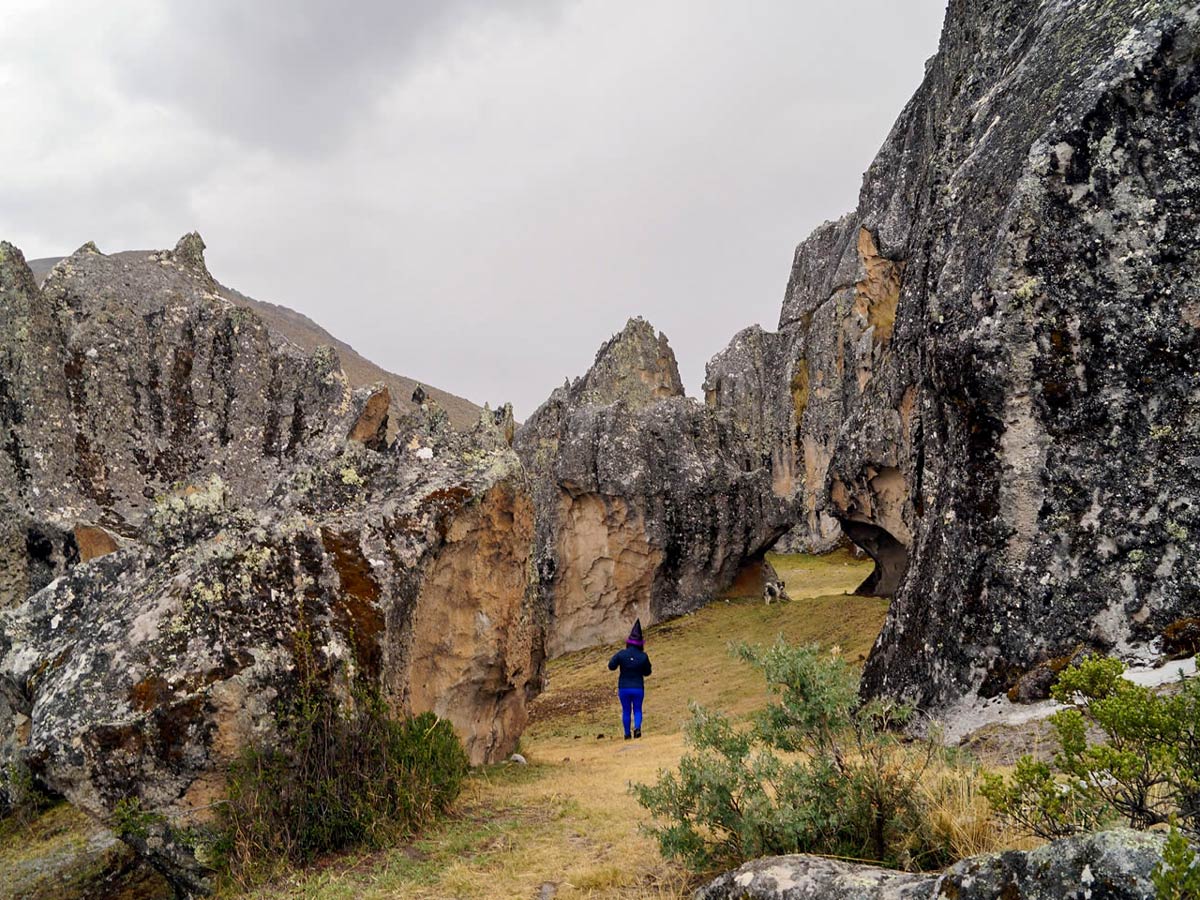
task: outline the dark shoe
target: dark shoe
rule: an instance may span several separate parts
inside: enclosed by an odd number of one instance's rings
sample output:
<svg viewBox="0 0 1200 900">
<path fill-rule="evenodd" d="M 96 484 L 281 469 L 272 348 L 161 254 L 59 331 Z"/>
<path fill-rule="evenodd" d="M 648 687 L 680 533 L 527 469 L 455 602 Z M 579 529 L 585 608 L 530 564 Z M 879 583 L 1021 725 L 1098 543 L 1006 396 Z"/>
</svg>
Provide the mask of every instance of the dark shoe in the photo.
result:
<svg viewBox="0 0 1200 900">
<path fill-rule="evenodd" d="M 624 740 L 630 740 L 631 738 L 630 734 L 626 733 L 624 736 Z"/>
<path fill-rule="evenodd" d="M 634 738 L 640 738 L 641 736 L 641 729 L 636 727 L 633 734 Z"/>
</svg>

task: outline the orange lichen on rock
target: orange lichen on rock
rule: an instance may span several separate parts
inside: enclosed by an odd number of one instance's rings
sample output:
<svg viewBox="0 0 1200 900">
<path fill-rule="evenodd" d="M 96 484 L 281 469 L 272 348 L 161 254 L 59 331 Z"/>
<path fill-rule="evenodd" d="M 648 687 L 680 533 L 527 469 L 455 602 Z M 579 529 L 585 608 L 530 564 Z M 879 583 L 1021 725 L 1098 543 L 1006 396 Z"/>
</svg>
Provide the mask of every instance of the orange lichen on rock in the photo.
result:
<svg viewBox="0 0 1200 900">
<path fill-rule="evenodd" d="M 81 562 L 86 562 L 119 550 L 118 541 L 106 530 L 100 527 L 83 523 L 77 523 L 74 528 L 74 535 Z"/>
</svg>

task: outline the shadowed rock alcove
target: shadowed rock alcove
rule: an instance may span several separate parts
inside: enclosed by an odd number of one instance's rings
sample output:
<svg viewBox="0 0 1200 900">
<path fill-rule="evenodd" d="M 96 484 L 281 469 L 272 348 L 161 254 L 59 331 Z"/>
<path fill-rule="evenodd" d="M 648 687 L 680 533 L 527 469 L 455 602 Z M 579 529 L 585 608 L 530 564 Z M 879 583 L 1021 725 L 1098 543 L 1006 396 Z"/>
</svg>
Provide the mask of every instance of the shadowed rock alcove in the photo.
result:
<svg viewBox="0 0 1200 900">
<path fill-rule="evenodd" d="M 841 518 L 840 523 L 845 534 L 875 561 L 875 568 L 868 577 L 856 590 L 857 594 L 892 598 L 899 588 L 907 569 L 908 561 L 908 548 L 884 528 L 871 523 Z"/>
</svg>

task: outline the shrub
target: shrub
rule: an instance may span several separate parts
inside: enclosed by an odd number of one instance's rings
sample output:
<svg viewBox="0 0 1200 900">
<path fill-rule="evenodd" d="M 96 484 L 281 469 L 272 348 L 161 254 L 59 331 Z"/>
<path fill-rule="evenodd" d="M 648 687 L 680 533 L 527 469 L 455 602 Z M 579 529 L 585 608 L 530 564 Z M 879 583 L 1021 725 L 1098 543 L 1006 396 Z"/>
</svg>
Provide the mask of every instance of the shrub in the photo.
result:
<svg viewBox="0 0 1200 900">
<path fill-rule="evenodd" d="M 1077 783 L 1058 779 L 1049 764 L 1026 755 L 1017 761 L 1013 775 L 1008 779 L 993 773 L 983 773 L 980 789 L 1000 818 L 1019 831 L 1047 839 L 1054 839 L 1096 829 L 1102 825 L 1107 809 L 1098 798 L 1080 789 Z"/>
<path fill-rule="evenodd" d="M 468 769 L 468 757 L 449 723 L 428 712 L 403 722 L 392 718 L 378 694 L 361 695 L 352 712 L 342 712 L 332 699 L 305 700 L 285 722 L 278 748 L 246 750 L 229 772 L 227 802 L 222 805 L 223 835 L 216 849 L 235 881 L 245 884 L 259 880 L 284 863 L 303 864 L 320 854 L 357 845 L 379 846 L 406 834 L 448 808 L 459 793 Z"/>
<path fill-rule="evenodd" d="M 677 772 L 661 772 L 656 784 L 632 786 L 638 802 L 650 812 L 655 823 L 648 828 L 665 856 L 678 858 L 697 871 L 732 865 L 757 856 L 794 852 L 813 852 L 918 868 L 946 863 L 947 851 L 925 819 L 925 801 L 919 782 L 939 752 L 935 739 L 905 740 L 897 730 L 913 720 L 910 708 L 883 700 L 859 704 L 854 673 L 840 657 L 822 657 L 816 647 L 793 647 L 781 640 L 765 651 L 739 646 L 733 653 L 763 671 L 774 698 L 749 727 L 738 728 L 728 717 L 693 704 L 685 739 L 694 752 L 684 754 Z"/>
<path fill-rule="evenodd" d="M 1182 829 L 1195 835 L 1200 832 L 1200 680 L 1183 681 L 1174 693 L 1159 693 L 1123 679 L 1124 665 L 1119 660 L 1091 657 L 1061 673 L 1052 696 L 1069 707 L 1050 717 L 1058 746 L 1052 766 L 1023 756 L 1011 777 L 988 776 L 982 789 L 999 815 L 1038 837 L 1051 838 L 1094 829 L 1113 819 L 1124 819 L 1130 827 L 1143 829 L 1177 819 Z M 1093 742 L 1088 735 L 1101 732 L 1104 741 Z"/>
<path fill-rule="evenodd" d="M 152 827 L 165 821 L 162 816 L 144 809 L 139 798 L 133 797 L 124 797 L 115 804 L 109 823 L 114 833 L 123 840 L 139 842 L 144 842 L 150 837 Z"/>
<path fill-rule="evenodd" d="M 1197 863 L 1196 855 L 1186 839 L 1172 824 L 1164 850 L 1163 857 L 1151 875 L 1157 900 L 1194 900 L 1200 896 L 1200 867 Z"/>
</svg>

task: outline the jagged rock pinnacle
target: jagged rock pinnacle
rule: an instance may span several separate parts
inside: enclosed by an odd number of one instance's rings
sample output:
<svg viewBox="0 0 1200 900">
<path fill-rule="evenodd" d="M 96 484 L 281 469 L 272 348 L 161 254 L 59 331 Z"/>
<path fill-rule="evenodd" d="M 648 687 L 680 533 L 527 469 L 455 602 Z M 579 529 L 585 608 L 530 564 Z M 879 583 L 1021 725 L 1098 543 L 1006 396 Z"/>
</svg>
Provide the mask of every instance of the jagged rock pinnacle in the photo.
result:
<svg viewBox="0 0 1200 900">
<path fill-rule="evenodd" d="M 207 276 L 208 272 L 204 257 L 206 245 L 199 233 L 192 231 L 181 237 L 173 249 L 173 256 L 178 262 Z"/>
</svg>

